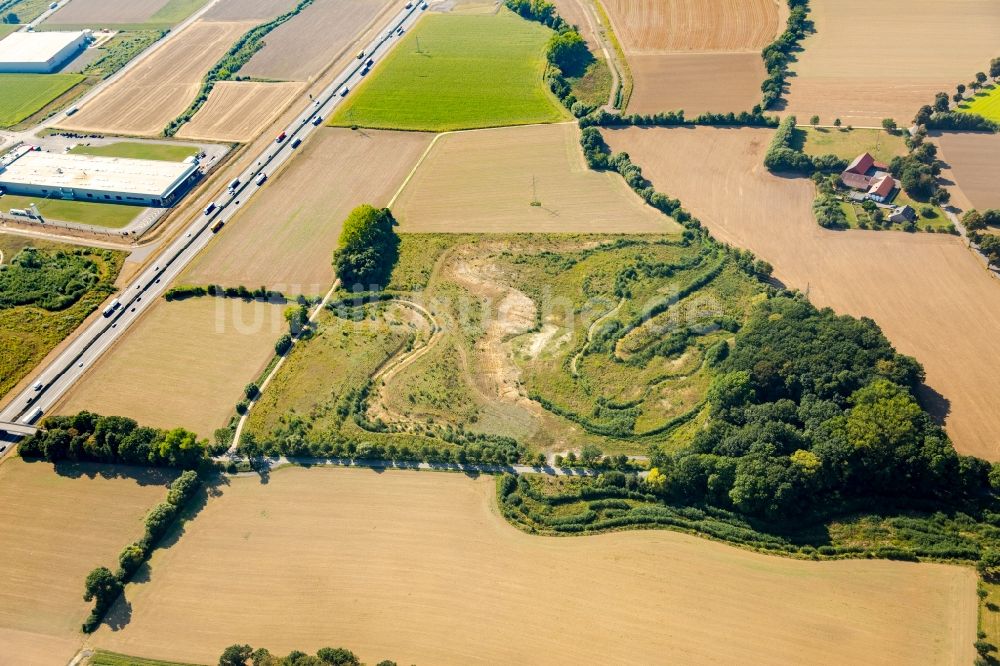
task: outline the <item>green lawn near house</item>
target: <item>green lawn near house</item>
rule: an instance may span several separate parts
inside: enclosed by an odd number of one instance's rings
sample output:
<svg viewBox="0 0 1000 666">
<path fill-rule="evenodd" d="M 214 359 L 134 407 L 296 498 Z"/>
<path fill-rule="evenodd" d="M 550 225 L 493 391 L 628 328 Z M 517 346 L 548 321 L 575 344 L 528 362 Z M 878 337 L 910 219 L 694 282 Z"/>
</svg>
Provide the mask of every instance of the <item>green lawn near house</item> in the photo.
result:
<svg viewBox="0 0 1000 666">
<path fill-rule="evenodd" d="M 797 127 L 796 132 L 797 138 L 801 143 L 802 150 L 808 155 L 815 156 L 833 154 L 843 159 L 850 160 L 865 152 L 870 153 L 876 160 L 887 164 L 893 157 L 906 155 L 906 147 L 902 133 L 892 134 L 882 129 L 858 129 Z"/>
</svg>

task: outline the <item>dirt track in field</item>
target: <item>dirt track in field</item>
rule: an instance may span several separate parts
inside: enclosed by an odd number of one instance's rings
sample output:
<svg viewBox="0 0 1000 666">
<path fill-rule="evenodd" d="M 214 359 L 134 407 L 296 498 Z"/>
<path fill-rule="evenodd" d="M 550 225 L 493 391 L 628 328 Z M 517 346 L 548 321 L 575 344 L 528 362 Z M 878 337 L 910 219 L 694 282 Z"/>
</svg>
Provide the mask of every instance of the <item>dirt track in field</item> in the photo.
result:
<svg viewBox="0 0 1000 666">
<path fill-rule="evenodd" d="M 252 57 L 250 61 L 239 71 L 240 75 L 267 79 L 311 81 L 331 62 L 344 52 L 371 23 L 386 9 L 396 5 L 388 0 L 339 0 L 335 2 L 318 2 L 305 9 L 300 14 L 267 35 L 265 39 L 266 46 Z"/>
<path fill-rule="evenodd" d="M 256 137 L 284 111 L 304 89 L 305 84 L 296 82 L 270 83 L 239 81 L 223 81 L 215 85 L 207 101 L 190 122 L 184 125 L 176 136 L 181 139 L 246 142 Z"/>
<path fill-rule="evenodd" d="M 949 187 L 953 198 L 952 203 L 964 209 L 975 208 L 982 210 L 993 208 L 1000 208 L 1000 134 L 974 133 L 934 132 L 931 140 L 939 147 L 938 157 L 949 166 L 942 173 L 942 179 L 956 183 Z"/>
<path fill-rule="evenodd" d="M 698 663 L 838 664 L 851 663 L 970 663 L 976 628 L 975 576 L 971 569 L 941 565 L 877 561 L 806 562 L 763 556 L 683 534 L 648 530 L 582 537 L 549 538 L 527 535 L 504 523 L 495 504 L 495 479 L 448 474 L 295 468 L 274 471 L 265 485 L 256 478 L 236 478 L 188 525 L 180 542 L 153 555 L 149 582 L 127 587 L 131 616 L 123 630 L 99 629 L 92 641 L 98 647 L 156 658 L 210 663 L 235 639 L 267 647 L 274 654 L 296 649 L 311 652 L 328 643 L 347 644 L 368 664 L 388 657 L 402 664 L 552 664 L 619 663 Z"/>
<path fill-rule="evenodd" d="M 1000 355 L 989 353 L 1000 333 L 1000 286 L 956 236 L 895 232 L 825 231 L 816 224 L 810 211 L 815 189 L 809 179 L 776 177 L 765 170 L 762 161 L 772 130 L 696 128 L 610 131 L 605 134 L 614 151 L 626 150 L 658 189 L 678 199 L 707 225 L 716 239 L 749 249 L 774 265 L 776 277 L 792 288 L 808 290 L 812 302 L 846 314 L 872 316 L 901 352 L 915 356 L 926 368 L 928 384 L 951 404 L 945 425 L 959 451 L 1000 461 L 1000 410 L 996 410 L 996 397 L 1000 392 Z M 691 168 L 691 159 L 697 159 L 697 168 Z"/>
<path fill-rule="evenodd" d="M 586 165 L 579 144 L 579 129 L 571 123 L 443 134 L 439 137 L 393 205 L 402 232 L 509 233 L 514 232 L 556 233 L 560 232 L 597 233 L 668 233 L 679 228 L 673 221 L 647 205 L 615 174 L 590 171 Z M 531 206 L 533 199 L 541 205 Z"/>
<path fill-rule="evenodd" d="M 261 285 L 293 294 L 323 295 L 333 283 L 332 254 L 336 247 L 342 223 L 353 208 L 363 203 L 384 207 L 433 137 L 425 133 L 415 133 L 321 128 L 299 147 L 300 154 L 253 199 L 247 209 L 229 223 L 207 249 L 194 260 L 180 281 L 184 283 L 203 284 L 207 283 Z"/>
<path fill-rule="evenodd" d="M 814 0 L 809 4 L 817 32 L 804 40 L 797 62 L 790 65 L 793 72 L 785 112 L 795 114 L 804 121 L 816 113 L 826 125 L 839 116 L 845 125 L 878 126 L 882 118 L 893 117 L 901 125 L 909 123 L 920 106 L 931 103 L 937 91 L 954 92 L 955 84 L 968 82 L 976 72 L 987 70 L 991 58 L 1000 55 L 997 37 L 1000 33 L 1000 4 L 992 0 L 954 0 L 950 2 L 931 0 L 888 0 L 872 3 L 861 0 Z"/>
<path fill-rule="evenodd" d="M 761 101 L 760 85 L 767 76 L 763 63 L 758 53 L 694 53 L 696 54 L 628 55 L 635 85 L 627 109 L 629 113 L 654 113 L 673 110 L 684 110 L 689 118 L 704 112 L 736 112 L 748 110 Z"/>
<path fill-rule="evenodd" d="M 79 112 L 59 122 L 60 128 L 76 131 L 146 136 L 158 136 L 167 124 L 185 110 L 197 94 L 203 77 L 234 42 L 252 26 L 253 22 L 207 22 L 199 19 L 180 34 L 135 67 L 93 99 L 82 106 Z"/>
<path fill-rule="evenodd" d="M 142 320 L 128 330 L 57 406 L 58 413 L 70 414 L 84 409 L 102 414 L 129 416 L 144 425 L 164 428 L 183 427 L 209 440 L 216 429 L 226 425 L 243 393 L 246 384 L 256 379 L 273 355 L 273 345 L 288 329 L 283 317 L 284 305 L 206 297 L 173 302 L 159 301 Z"/>
<path fill-rule="evenodd" d="M 749 51 L 757 53 L 781 32 L 780 20 L 781 10 L 776 0 L 602 0 L 623 49 L 629 54 L 689 51 L 715 52 L 722 51 Z"/>
<path fill-rule="evenodd" d="M 115 566 L 120 548 L 143 534 L 142 517 L 167 495 L 165 485 L 173 475 L 124 467 L 40 463 L 29 463 L 10 455 L 0 465 L 0 558 L 4 572 L 4 582 L 0 589 L 0 654 L 4 663 L 32 666 L 65 666 L 84 640 L 78 629 L 91 607 L 81 599 L 85 576 L 94 566 Z"/>
<path fill-rule="evenodd" d="M 145 22 L 167 4 L 168 0 L 75 0 L 65 4 L 44 21 L 45 26 L 68 24 L 74 25 L 89 24 L 97 27 L 108 24 L 128 24 Z"/>
</svg>

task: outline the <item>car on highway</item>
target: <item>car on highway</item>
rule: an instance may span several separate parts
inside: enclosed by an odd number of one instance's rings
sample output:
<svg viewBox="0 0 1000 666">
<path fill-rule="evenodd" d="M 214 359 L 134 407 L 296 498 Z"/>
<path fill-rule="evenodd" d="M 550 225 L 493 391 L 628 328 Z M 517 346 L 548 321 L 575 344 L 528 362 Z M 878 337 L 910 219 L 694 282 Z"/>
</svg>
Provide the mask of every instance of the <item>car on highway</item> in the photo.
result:
<svg viewBox="0 0 1000 666">
<path fill-rule="evenodd" d="M 109 317 L 122 305 L 118 299 L 114 299 L 104 310 L 102 314 L 105 317 Z"/>
<path fill-rule="evenodd" d="M 268 177 L 267 174 L 262 173 L 257 177 L 256 181 L 256 185 L 259 186 L 263 185 L 266 182 Z"/>
<path fill-rule="evenodd" d="M 350 88 L 345 86 L 342 90 L 340 94 L 341 97 L 346 97 L 350 89 L 348 89 Z"/>
<path fill-rule="evenodd" d="M 276 138 L 275 142 L 280 144 L 281 143 L 287 138 L 287 133 L 285 132 L 281 132 Z"/>
<path fill-rule="evenodd" d="M 314 126 L 318 126 L 322 123 L 323 119 L 322 117 L 317 115 L 313 120 L 312 123 Z"/>
<path fill-rule="evenodd" d="M 302 142 L 302 138 L 295 138 L 291 144 L 291 148 L 294 149 L 298 147 Z"/>
<path fill-rule="evenodd" d="M 420 9 L 423 10 L 429 9 L 428 8 L 428 4 L 426 3 L 422 3 Z"/>
<path fill-rule="evenodd" d="M 33 390 L 37 392 L 41 390 L 43 387 L 43 382 L 41 381 L 37 381 L 33 386 Z"/>
<path fill-rule="evenodd" d="M 212 202 L 205 209 L 204 213 L 206 216 L 211 214 L 216 208 L 217 207 L 216 203 Z"/>
<path fill-rule="evenodd" d="M 413 3 L 412 2 L 407 2 L 405 5 L 406 10 L 407 9 L 411 9 L 413 7 Z"/>
</svg>

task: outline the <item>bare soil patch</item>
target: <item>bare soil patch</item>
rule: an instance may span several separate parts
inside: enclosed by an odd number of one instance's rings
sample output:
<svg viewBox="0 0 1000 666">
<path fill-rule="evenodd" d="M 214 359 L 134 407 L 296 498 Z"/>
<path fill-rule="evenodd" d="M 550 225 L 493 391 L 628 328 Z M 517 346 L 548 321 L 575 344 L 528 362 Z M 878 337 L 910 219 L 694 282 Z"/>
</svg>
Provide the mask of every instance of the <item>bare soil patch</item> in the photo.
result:
<svg viewBox="0 0 1000 666">
<path fill-rule="evenodd" d="M 684 110 L 690 118 L 704 112 L 736 112 L 748 110 L 760 102 L 761 95 L 760 86 L 767 74 L 759 53 L 695 53 L 689 54 L 646 55 L 628 55 L 635 86 L 627 108 L 630 113 L 654 113 L 671 110 Z"/>
<path fill-rule="evenodd" d="M 91 24 L 95 25 L 116 24 L 137 24 L 146 22 L 167 4 L 169 0 L 75 0 L 65 4 L 45 21 L 45 26 L 66 24 L 71 25 Z"/>
<path fill-rule="evenodd" d="M 613 28 L 627 54 L 687 51 L 750 51 L 757 53 L 781 32 L 779 4 L 777 0 L 601 0 L 611 19 Z"/>
<path fill-rule="evenodd" d="M 284 305 L 206 297 L 172 302 L 160 301 L 115 344 L 59 404 L 58 413 L 75 413 L 83 409 L 103 414 L 130 416 L 145 425 L 167 428 L 184 427 L 210 439 L 215 429 L 225 426 L 242 396 L 245 385 L 256 379 L 274 353 L 273 344 L 288 329 L 283 317 Z"/>
<path fill-rule="evenodd" d="M 969 663 L 976 629 L 975 574 L 969 569 L 942 565 L 876 561 L 805 562 L 765 556 L 670 531 L 636 531 L 575 538 L 546 538 L 525 534 L 504 523 L 495 505 L 495 480 L 446 474 L 293 468 L 275 471 L 266 485 L 253 478 L 236 478 L 189 524 L 178 544 L 153 554 L 150 582 L 128 586 L 125 595 L 131 605 L 131 620 L 118 632 L 103 626 L 93 638 L 94 646 L 153 657 L 209 663 L 237 636 L 281 654 L 294 648 L 310 652 L 330 642 L 347 642 L 367 664 L 389 657 L 403 664 L 501 663 L 546 664 L 613 663 L 625 655 L 634 662 L 814 664 L 873 663 Z M 601 584 L 559 584 L 552 575 L 557 571 L 601 575 Z M 266 595 L 247 581 L 268 580 Z"/>
<path fill-rule="evenodd" d="M 186 139 L 245 142 L 255 138 L 281 114 L 303 91 L 305 84 L 296 82 L 268 83 L 241 81 L 224 81 L 216 83 L 207 101 L 189 123 L 185 124 L 177 134 L 177 138 Z"/>
<path fill-rule="evenodd" d="M 346 51 L 369 24 L 392 3 L 387 0 L 340 0 L 336 2 L 317 2 L 307 8 L 294 18 L 267 35 L 265 39 L 266 46 L 253 57 L 240 71 L 240 75 L 271 79 L 311 81 L 330 63 Z"/>
<path fill-rule="evenodd" d="M 197 93 L 204 75 L 237 39 L 252 26 L 253 22 L 207 22 L 199 19 L 180 34 L 135 67 L 93 99 L 82 106 L 79 112 L 59 123 L 61 128 L 77 131 L 147 136 L 159 135 L 168 122 L 184 111 Z"/>
<path fill-rule="evenodd" d="M 385 206 L 432 138 L 428 134 L 323 128 L 297 149 L 301 153 L 254 198 L 246 210 L 225 226 L 215 241 L 194 260 L 181 281 L 188 283 L 205 283 L 262 285 L 288 293 L 324 294 L 333 282 L 332 253 L 336 247 L 342 223 L 350 211 L 360 203 Z"/>
<path fill-rule="evenodd" d="M 774 265 L 776 277 L 788 286 L 806 291 L 814 303 L 848 314 L 873 317 L 901 352 L 915 356 L 927 369 L 927 384 L 940 395 L 932 398 L 932 410 L 947 411 L 946 426 L 959 452 L 1000 460 L 1000 414 L 995 407 L 995 397 L 1000 391 L 1000 356 L 982 352 L 992 347 L 1000 332 L 1000 285 L 956 236 L 896 232 L 830 231 L 818 227 L 810 211 L 815 188 L 808 179 L 772 175 L 761 165 L 772 130 L 699 128 L 609 131 L 605 134 L 613 149 L 626 151 L 658 188 L 677 198 L 707 225 L 716 238 L 751 250 Z M 690 169 L 690 161 L 677 156 L 697 156 L 699 168 Z"/>
<path fill-rule="evenodd" d="M 939 147 L 939 158 L 949 166 L 943 172 L 942 177 L 954 183 L 950 188 L 953 195 L 953 203 L 960 205 L 963 209 L 974 208 L 981 210 L 992 208 L 1000 208 L 1000 134 L 976 133 L 938 132 L 933 134 L 933 142 Z"/>
<path fill-rule="evenodd" d="M 892 117 L 902 124 L 909 122 L 921 105 L 930 103 L 937 91 L 952 91 L 957 83 L 967 82 L 975 72 L 984 70 L 992 57 L 997 57 L 997 36 L 1000 32 L 1000 4 L 989 0 L 964 0 L 944 4 L 933 0 L 890 0 L 874 4 L 859 0 L 814 0 L 810 5 L 816 32 L 805 39 L 797 62 L 793 63 L 786 111 L 806 119 L 817 113 L 825 124 L 840 116 L 845 125 L 878 126 L 882 118 Z"/>
<path fill-rule="evenodd" d="M 296 6 L 296 0 L 221 0 L 203 15 L 204 20 L 217 21 L 250 21 L 263 22 L 289 11 Z"/>
<path fill-rule="evenodd" d="M 81 599 L 86 572 L 96 566 L 115 566 L 120 548 L 143 534 L 142 519 L 146 512 L 165 497 L 165 485 L 173 475 L 133 468 L 111 466 L 29 463 L 10 455 L 0 466 L 0 558 L 4 567 L 4 583 L 0 588 L 0 651 L 11 663 L 62 666 L 71 659 L 84 639 L 78 630 L 90 607 Z"/>
<path fill-rule="evenodd" d="M 452 133 L 440 135 L 392 206 L 403 232 L 458 232 L 483 233 L 524 232 L 547 233 L 551 232 L 668 233 L 680 229 L 674 222 L 646 204 L 615 174 L 593 172 L 586 165 L 579 144 L 579 130 L 574 123 Z"/>
</svg>

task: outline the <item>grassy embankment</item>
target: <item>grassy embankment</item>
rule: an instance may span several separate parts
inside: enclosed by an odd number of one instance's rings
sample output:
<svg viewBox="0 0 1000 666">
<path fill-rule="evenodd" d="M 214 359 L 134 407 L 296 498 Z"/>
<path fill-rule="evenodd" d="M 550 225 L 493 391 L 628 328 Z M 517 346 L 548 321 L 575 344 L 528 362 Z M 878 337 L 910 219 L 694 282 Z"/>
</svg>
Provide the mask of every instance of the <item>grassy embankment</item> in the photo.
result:
<svg viewBox="0 0 1000 666">
<path fill-rule="evenodd" d="M 199 149 L 194 146 L 151 143 L 123 142 L 117 142 L 112 144 L 102 145 L 78 145 L 69 151 L 74 154 L 166 161 L 181 162 L 188 157 L 198 154 Z"/>
<path fill-rule="evenodd" d="M 73 259 L 83 271 L 96 276 L 72 304 L 61 303 L 59 308 L 47 309 L 34 304 L 26 304 L 0 308 L 0 395 L 4 394 L 19 381 L 67 335 L 77 327 L 113 290 L 113 285 L 124 259 L 124 254 L 108 250 L 84 249 L 9 235 L 0 235 L 0 250 L 3 254 L 3 265 L 7 266 L 19 251 L 27 247 L 35 247 L 48 257 L 60 252 L 75 253 Z M 52 274 L 52 281 L 43 281 L 39 278 L 29 283 L 21 280 L 0 282 L 0 298 L 17 298 L 29 288 L 41 298 L 57 293 L 65 293 L 74 280 L 65 281 L 65 275 Z"/>
<path fill-rule="evenodd" d="M 503 10 L 498 15 L 466 16 L 433 15 L 425 17 L 385 60 L 377 64 L 367 80 L 348 96 L 348 100 L 330 119 L 330 125 L 412 130 L 439 131 L 562 121 L 571 117 L 547 89 L 542 77 L 546 66 L 545 47 L 552 30 Z"/>
</svg>

